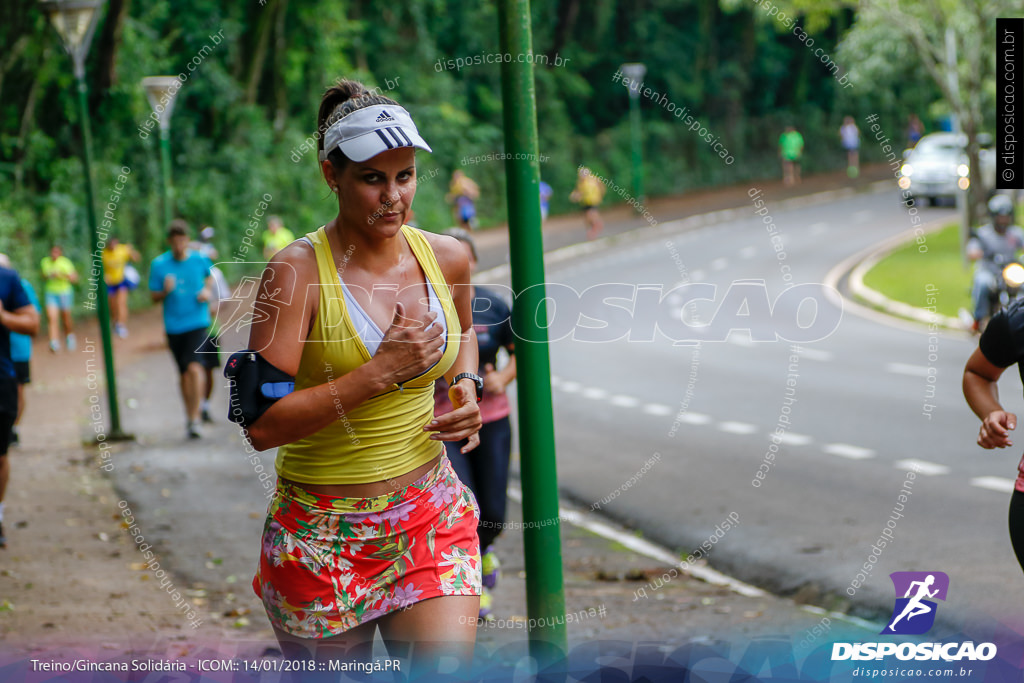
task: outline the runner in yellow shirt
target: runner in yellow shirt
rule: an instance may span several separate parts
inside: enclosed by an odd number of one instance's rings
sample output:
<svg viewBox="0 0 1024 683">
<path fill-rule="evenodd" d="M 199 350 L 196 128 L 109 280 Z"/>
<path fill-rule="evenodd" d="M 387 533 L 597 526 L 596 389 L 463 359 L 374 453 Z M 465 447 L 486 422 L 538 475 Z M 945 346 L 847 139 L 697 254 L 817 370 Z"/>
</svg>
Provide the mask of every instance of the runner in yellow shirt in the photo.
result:
<svg viewBox="0 0 1024 683">
<path fill-rule="evenodd" d="M 126 267 L 131 262 L 138 262 L 141 258 L 140 254 L 129 244 L 123 243 L 116 237 L 111 237 L 107 243 L 102 253 L 105 279 L 110 305 L 111 317 L 115 334 L 121 338 L 125 338 L 128 333 L 126 326 L 128 315 L 128 291 L 133 286 L 126 277 Z"/>
<path fill-rule="evenodd" d="M 284 227 L 283 222 L 280 217 L 272 215 L 268 217 L 267 224 L 268 230 L 262 235 L 263 245 L 263 252 L 264 258 L 268 261 L 282 249 L 295 240 L 293 233 L 288 229 Z"/>
<path fill-rule="evenodd" d="M 600 235 L 603 230 L 603 222 L 598 209 L 606 190 L 604 183 L 593 175 L 588 167 L 580 166 L 578 170 L 578 179 L 576 187 L 570 195 L 571 201 L 580 204 L 584 211 L 584 217 L 588 227 L 587 239 L 594 239 Z"/>
</svg>

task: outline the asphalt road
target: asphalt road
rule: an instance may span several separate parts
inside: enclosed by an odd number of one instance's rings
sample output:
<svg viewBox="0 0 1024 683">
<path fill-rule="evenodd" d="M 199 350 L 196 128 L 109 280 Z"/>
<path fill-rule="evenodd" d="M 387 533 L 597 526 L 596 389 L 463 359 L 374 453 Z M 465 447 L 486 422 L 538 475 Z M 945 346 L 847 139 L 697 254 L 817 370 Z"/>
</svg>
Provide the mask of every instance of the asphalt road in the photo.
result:
<svg viewBox="0 0 1024 683">
<path fill-rule="evenodd" d="M 628 289 L 608 287 L 609 282 L 645 285 L 665 292 L 683 283 L 715 284 L 714 301 L 697 302 L 683 319 L 732 333 L 708 335 L 700 344 L 680 345 L 660 334 L 647 341 L 655 316 L 676 340 L 701 336 L 672 326 L 692 288 L 666 297 L 662 314 L 648 304 L 632 317 L 619 311 L 613 341 L 588 343 L 567 337 L 551 344 L 560 486 L 575 499 L 600 509 L 672 548 L 692 549 L 707 541 L 730 512 L 738 513 L 741 523 L 714 544 L 711 564 L 737 577 L 777 591 L 866 614 L 891 611 L 893 592 L 890 571 L 945 571 L 951 578 L 949 597 L 939 610 L 946 623 L 1008 618 L 1022 611 L 1021 573 L 1010 547 L 1005 519 L 1019 452 L 985 452 L 974 444 L 978 424 L 959 391 L 963 364 L 977 342 L 963 334 L 930 333 L 927 326 L 897 323 L 840 309 L 820 291 L 828 271 L 848 257 L 913 226 L 895 191 L 840 198 L 824 204 L 786 209 L 767 200 L 768 215 L 756 216 L 754 206 L 727 222 L 675 235 L 665 224 L 659 237 L 633 239 L 605 252 L 549 266 L 547 279 L 583 292 L 600 286 L 617 296 Z M 1002 383 L 1004 401 L 1020 410 L 1021 392 L 1016 373 L 1007 372 Z M 794 307 L 787 302 L 800 283 L 819 283 L 801 291 L 821 304 L 804 303 L 794 328 Z M 601 321 L 614 319 L 589 290 L 578 305 Z M 923 223 L 954 217 L 948 209 L 920 209 Z M 786 341 L 756 342 L 754 337 L 820 338 L 796 345 Z M 567 329 L 555 313 L 555 337 Z M 783 303 L 770 314 L 767 301 Z M 634 302 L 617 302 L 627 312 Z M 871 551 L 880 537 L 887 545 Z"/>
</svg>

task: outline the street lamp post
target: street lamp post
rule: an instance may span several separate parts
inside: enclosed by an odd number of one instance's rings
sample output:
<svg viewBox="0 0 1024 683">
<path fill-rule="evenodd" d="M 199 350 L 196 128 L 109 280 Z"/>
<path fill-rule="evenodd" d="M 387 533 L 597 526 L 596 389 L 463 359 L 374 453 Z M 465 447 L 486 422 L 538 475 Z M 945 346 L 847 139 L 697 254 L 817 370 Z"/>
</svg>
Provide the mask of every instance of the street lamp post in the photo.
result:
<svg viewBox="0 0 1024 683">
<path fill-rule="evenodd" d="M 166 229 L 173 217 L 171 202 L 171 165 L 169 139 L 170 118 L 173 108 L 176 95 L 181 85 L 181 81 L 175 76 L 155 76 L 142 79 L 142 85 L 146 92 L 149 103 L 158 117 L 160 140 L 162 191 L 164 219 L 164 229 Z"/>
<path fill-rule="evenodd" d="M 642 144 L 641 121 L 639 101 L 639 85 L 643 80 L 646 70 L 645 64 L 640 63 L 625 63 L 619 69 L 630 81 L 629 89 L 630 107 L 630 123 L 631 136 L 634 195 L 637 201 L 636 210 L 641 211 L 644 198 L 642 160 Z"/>
<path fill-rule="evenodd" d="M 91 236 L 89 253 L 94 261 L 92 272 L 98 274 L 97 288 L 99 292 L 97 307 L 108 393 L 108 403 L 110 415 L 110 428 L 105 440 L 122 440 L 132 438 L 121 430 L 118 405 L 115 370 L 110 329 L 110 312 L 100 249 L 94 199 L 94 189 L 92 179 L 92 146 L 85 77 L 85 59 L 95 30 L 103 0 L 42 0 L 41 5 L 60 36 L 67 51 L 72 57 L 78 89 L 78 96 L 83 143 L 84 171 L 86 190 L 86 207 Z"/>
<path fill-rule="evenodd" d="M 532 62 L 502 62 L 501 67 L 503 118 L 505 147 L 510 153 L 505 162 L 508 201 L 511 277 L 516 303 L 513 312 L 513 327 L 523 332 L 516 342 L 522 493 L 524 554 L 528 617 L 542 625 L 529 631 L 529 651 L 541 670 L 562 659 L 567 651 L 564 588 L 562 569 L 556 459 L 547 327 L 537 321 L 547 321 L 541 216 L 538 198 L 539 179 L 536 92 Z M 533 55 L 529 0 L 501 0 L 498 10 L 500 50 L 505 54 Z"/>
</svg>

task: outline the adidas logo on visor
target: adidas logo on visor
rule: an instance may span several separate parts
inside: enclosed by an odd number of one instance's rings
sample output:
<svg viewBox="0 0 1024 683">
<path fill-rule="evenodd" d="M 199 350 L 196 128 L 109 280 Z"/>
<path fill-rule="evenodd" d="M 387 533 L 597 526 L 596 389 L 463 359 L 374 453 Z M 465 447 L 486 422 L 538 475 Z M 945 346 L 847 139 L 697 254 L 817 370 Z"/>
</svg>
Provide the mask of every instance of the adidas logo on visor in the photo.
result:
<svg viewBox="0 0 1024 683">
<path fill-rule="evenodd" d="M 374 121 L 378 123 L 383 122 L 393 121 L 397 120 L 385 111 L 382 111 Z"/>
<path fill-rule="evenodd" d="M 384 143 L 388 149 L 392 149 L 400 147 L 412 147 L 413 144 L 411 140 L 406 134 L 401 127 L 387 127 L 374 131 Z"/>
</svg>

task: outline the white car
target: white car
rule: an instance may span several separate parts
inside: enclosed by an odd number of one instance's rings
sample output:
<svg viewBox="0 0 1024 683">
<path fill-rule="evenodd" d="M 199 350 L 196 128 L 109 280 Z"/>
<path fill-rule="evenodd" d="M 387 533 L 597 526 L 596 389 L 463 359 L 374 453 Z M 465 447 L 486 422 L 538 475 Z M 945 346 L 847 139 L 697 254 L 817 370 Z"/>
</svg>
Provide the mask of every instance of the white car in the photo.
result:
<svg viewBox="0 0 1024 683">
<path fill-rule="evenodd" d="M 934 133 L 922 137 L 914 148 L 904 152 L 904 163 L 899 171 L 898 182 L 900 188 L 909 192 L 914 199 L 925 199 L 930 206 L 937 204 L 940 199 L 947 199 L 954 203 L 957 189 L 966 190 L 974 177 L 969 166 L 966 151 L 966 136 L 949 133 Z M 981 180 L 987 188 L 995 187 L 995 153 L 991 146 L 991 135 L 979 135 L 980 150 L 979 155 Z"/>
</svg>

